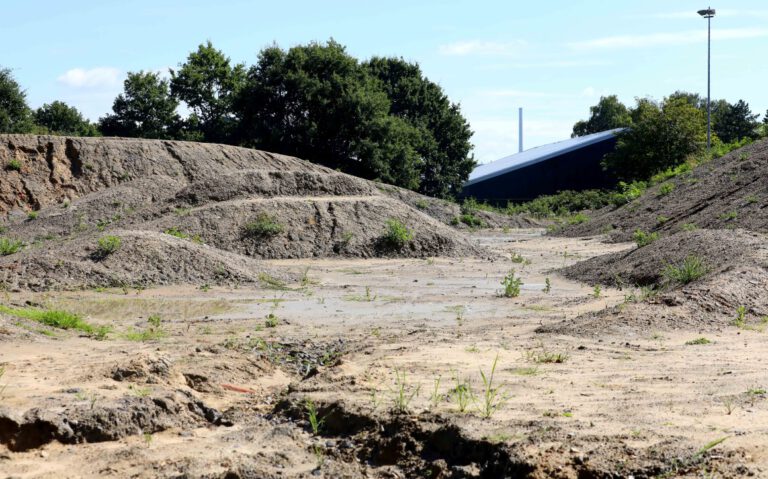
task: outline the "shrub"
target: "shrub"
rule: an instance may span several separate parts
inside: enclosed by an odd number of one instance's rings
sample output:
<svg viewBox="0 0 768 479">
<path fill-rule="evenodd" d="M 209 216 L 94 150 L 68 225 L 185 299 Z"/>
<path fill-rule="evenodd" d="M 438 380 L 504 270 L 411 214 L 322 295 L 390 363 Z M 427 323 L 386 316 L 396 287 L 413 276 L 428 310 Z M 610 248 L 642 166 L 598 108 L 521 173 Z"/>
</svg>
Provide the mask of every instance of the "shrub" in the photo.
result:
<svg viewBox="0 0 768 479">
<path fill-rule="evenodd" d="M 546 218 L 558 216 L 564 216 L 585 210 L 597 210 L 612 203 L 614 193 L 603 190 L 587 190 L 578 192 L 576 191 L 566 190 L 553 195 L 547 195 L 541 196 L 531 201 L 519 204 L 507 204 L 506 213 L 511 215 L 518 214 L 527 214 L 541 218 Z"/>
<path fill-rule="evenodd" d="M 658 194 L 659 197 L 667 196 L 669 194 L 675 189 L 675 184 L 670 182 L 666 183 L 664 183 L 659 187 Z"/>
<path fill-rule="evenodd" d="M 28 219 L 30 220 L 34 220 L 38 218 L 39 213 L 36 211 L 29 211 L 27 215 Z"/>
<path fill-rule="evenodd" d="M 12 159 L 7 163 L 6 168 L 9 171 L 21 171 L 22 165 L 20 161 L 16 159 Z"/>
<path fill-rule="evenodd" d="M 260 213 L 257 217 L 255 221 L 247 223 L 244 228 L 244 231 L 247 236 L 254 237 L 270 237 L 282 233 L 284 229 L 282 225 L 277 222 L 273 217 L 265 213 Z"/>
<path fill-rule="evenodd" d="M 416 207 L 423 210 L 428 208 L 429 207 L 429 203 L 428 201 L 424 199 L 419 199 L 415 204 Z"/>
<path fill-rule="evenodd" d="M 483 221 L 472 214 L 462 214 L 461 216 L 455 217 L 451 220 L 451 225 L 457 225 L 462 223 L 472 228 L 476 227 L 481 228 L 485 226 L 485 224 Z"/>
<path fill-rule="evenodd" d="M 505 297 L 516 297 L 520 295 L 520 290 L 523 283 L 520 277 L 515 277 L 515 270 L 511 270 L 509 274 L 503 278 L 501 283 L 504 288 L 502 294 Z"/>
<path fill-rule="evenodd" d="M 99 258 L 104 258 L 108 256 L 118 250 L 121 245 L 121 238 L 111 235 L 106 236 L 102 237 L 98 240 L 96 255 Z"/>
<path fill-rule="evenodd" d="M 12 254 L 17 252 L 23 247 L 23 243 L 20 241 L 14 240 L 7 238 L 0 238 L 0 256 L 4 256 Z"/>
<path fill-rule="evenodd" d="M 396 219 L 389 219 L 387 222 L 387 229 L 382 239 L 388 246 L 396 248 L 400 248 L 404 246 L 413 239 L 413 234 L 406 226 Z"/>
<path fill-rule="evenodd" d="M 648 233 L 638 229 L 634 232 L 633 237 L 634 241 L 636 242 L 638 247 L 643 247 L 648 245 L 659 239 L 659 232 L 654 232 Z"/>
<path fill-rule="evenodd" d="M 611 203 L 615 206 L 621 206 L 630 202 L 640 197 L 648 187 L 647 183 L 643 181 L 636 181 L 629 183 L 621 181 L 617 187 L 617 191 L 611 195 Z"/>
<path fill-rule="evenodd" d="M 689 255 L 683 262 L 678 265 L 668 265 L 663 272 L 663 276 L 669 281 L 675 281 L 683 284 L 687 284 L 700 278 L 706 274 L 708 270 L 702 259 L 693 255 Z"/>
</svg>

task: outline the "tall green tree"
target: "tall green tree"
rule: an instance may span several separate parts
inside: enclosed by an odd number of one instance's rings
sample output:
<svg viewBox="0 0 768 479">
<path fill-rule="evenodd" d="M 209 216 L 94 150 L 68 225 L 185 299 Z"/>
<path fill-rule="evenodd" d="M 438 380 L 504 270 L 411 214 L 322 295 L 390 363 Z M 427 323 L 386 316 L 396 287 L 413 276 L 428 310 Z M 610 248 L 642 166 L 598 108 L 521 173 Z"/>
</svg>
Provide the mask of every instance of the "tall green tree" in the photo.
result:
<svg viewBox="0 0 768 479">
<path fill-rule="evenodd" d="M 104 135 L 164 139 L 178 138 L 181 125 L 181 120 L 176 111 L 179 102 L 171 96 L 168 81 L 161 78 L 157 72 L 130 72 L 124 82 L 124 91 L 113 101 L 113 113 L 100 119 L 99 123 L 100 129 Z"/>
<path fill-rule="evenodd" d="M 595 106 L 590 107 L 590 117 L 587 121 L 581 120 L 574 124 L 572 137 L 576 137 L 618 128 L 631 126 L 632 121 L 629 109 L 622 103 L 621 103 L 616 95 L 602 96 Z"/>
<path fill-rule="evenodd" d="M 99 133 L 97 127 L 82 116 L 82 115 L 76 108 L 72 107 L 61 101 L 55 101 L 49 104 L 45 104 L 34 112 L 34 119 L 36 124 L 41 127 L 46 129 L 49 133 L 65 135 L 88 136 L 97 136 Z"/>
<path fill-rule="evenodd" d="M 702 151 L 706 143 L 706 121 L 704 113 L 685 98 L 671 97 L 658 104 L 648 99 L 638 99 L 637 103 L 630 113 L 632 118 L 632 127 L 617 134 L 617 148 L 605 157 L 604 166 L 625 181 L 644 180 L 658 172 L 678 165 L 685 161 L 688 156 Z"/>
<path fill-rule="evenodd" d="M 758 125 L 757 119 L 760 114 L 753 114 L 745 101 L 739 100 L 736 104 L 730 104 L 723 101 L 724 104 L 719 104 L 713 122 L 713 129 L 717 136 L 725 143 L 731 143 L 746 138 L 755 138 Z"/>
<path fill-rule="evenodd" d="M 421 180 L 418 191 L 431 196 L 448 197 L 457 194 L 466 179 L 476 164 L 471 153 L 472 147 L 470 140 L 472 132 L 467 121 L 461 114 L 459 106 L 450 102 L 440 86 L 426 78 L 417 64 L 408 62 L 401 58 L 385 58 L 375 57 L 364 63 L 364 67 L 376 78 L 380 81 L 390 101 L 390 114 L 402 119 L 412 126 L 418 132 L 415 148 L 420 158 L 419 165 L 419 172 Z"/>
<path fill-rule="evenodd" d="M 6 68 L 0 68 L 0 132 L 7 133 L 28 133 L 34 130 L 31 111 L 26 102 L 26 95 L 14 78 L 11 70 Z"/>
<path fill-rule="evenodd" d="M 238 90 L 242 87 L 245 79 L 245 68 L 243 64 L 231 65 L 230 59 L 209 42 L 199 45 L 197 50 L 189 54 L 185 63 L 181 64 L 178 71 L 170 70 L 171 77 L 170 86 L 172 95 L 185 103 L 192 111 L 196 119 L 196 125 L 205 141 L 212 142 L 230 142 L 236 121 L 233 103 Z"/>
<path fill-rule="evenodd" d="M 416 149 L 419 133 L 404 120 L 389 114 L 390 102 L 380 83 L 336 42 L 332 40 L 325 44 L 315 43 L 294 47 L 285 51 L 274 45 L 261 51 L 257 63 L 248 70 L 246 81 L 238 96 L 236 111 L 241 119 L 239 134 L 240 140 L 248 145 L 299 157 L 366 178 L 375 179 L 414 189 L 419 186 L 420 162 Z"/>
</svg>

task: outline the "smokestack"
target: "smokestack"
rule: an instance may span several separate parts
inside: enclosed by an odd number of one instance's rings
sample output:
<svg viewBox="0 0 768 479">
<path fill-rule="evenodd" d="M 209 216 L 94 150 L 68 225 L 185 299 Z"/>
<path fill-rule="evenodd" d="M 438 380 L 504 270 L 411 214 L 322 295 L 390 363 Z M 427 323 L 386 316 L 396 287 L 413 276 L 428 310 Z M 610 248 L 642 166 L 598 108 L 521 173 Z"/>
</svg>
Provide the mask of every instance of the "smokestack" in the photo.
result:
<svg viewBox="0 0 768 479">
<path fill-rule="evenodd" d="M 519 152 L 523 152 L 523 109 L 521 106 L 519 109 Z"/>
</svg>

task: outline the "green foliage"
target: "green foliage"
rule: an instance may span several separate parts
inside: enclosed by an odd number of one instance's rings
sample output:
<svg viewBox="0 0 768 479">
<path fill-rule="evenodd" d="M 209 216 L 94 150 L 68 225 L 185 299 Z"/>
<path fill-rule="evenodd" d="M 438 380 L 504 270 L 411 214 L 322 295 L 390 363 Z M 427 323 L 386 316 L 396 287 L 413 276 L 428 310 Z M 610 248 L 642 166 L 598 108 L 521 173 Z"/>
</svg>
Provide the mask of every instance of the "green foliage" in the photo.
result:
<svg viewBox="0 0 768 479">
<path fill-rule="evenodd" d="M 273 217 L 265 213 L 261 213 L 257 216 L 256 220 L 248 223 L 244 227 L 244 235 L 251 237 L 270 237 L 282 233 L 284 229 L 282 225 Z"/>
<path fill-rule="evenodd" d="M 542 291 L 547 294 L 549 294 L 551 291 L 551 281 L 549 277 L 546 277 L 545 280 L 545 286 Z"/>
<path fill-rule="evenodd" d="M 489 418 L 503 405 L 506 400 L 506 397 L 502 391 L 502 386 L 494 386 L 494 376 L 498 361 L 498 353 L 495 358 L 490 371 L 487 376 L 481 369 L 480 373 L 483 384 L 483 388 L 481 400 L 480 411 L 482 417 Z"/>
<path fill-rule="evenodd" d="M 14 158 L 14 159 L 9 160 L 7 164 L 6 165 L 6 170 L 11 171 L 16 171 L 20 172 L 22 168 L 22 164 L 20 160 Z"/>
<path fill-rule="evenodd" d="M 485 223 L 479 218 L 478 218 L 472 214 L 462 214 L 462 215 L 455 217 L 451 220 L 451 225 L 459 225 L 457 224 L 462 223 L 472 228 L 481 228 L 485 226 Z"/>
<path fill-rule="evenodd" d="M 34 129 L 31 112 L 26 102 L 26 94 L 14 78 L 11 70 L 6 68 L 0 68 L 0 133 L 31 133 Z"/>
<path fill-rule="evenodd" d="M 28 221 L 29 220 L 34 220 L 38 218 L 39 214 L 39 212 L 37 211 L 29 211 L 27 214 Z"/>
<path fill-rule="evenodd" d="M 695 223 L 694 223 L 686 223 L 682 225 L 681 228 L 684 231 L 693 231 L 699 228 L 698 227 Z"/>
<path fill-rule="evenodd" d="M 634 232 L 633 237 L 634 241 L 636 242 L 638 247 L 643 247 L 648 245 L 658 240 L 659 236 L 659 232 L 646 232 L 638 229 Z"/>
<path fill-rule="evenodd" d="M 214 47 L 209 40 L 205 44 L 201 44 L 195 52 L 190 53 L 185 63 L 180 65 L 178 72 L 171 69 L 170 91 L 172 95 L 185 103 L 192 112 L 196 120 L 194 127 L 205 142 L 229 142 L 236 127 L 236 119 L 234 113 L 234 101 L 236 93 L 241 89 L 245 80 L 245 68 L 244 64 L 230 65 L 230 59 Z"/>
<path fill-rule="evenodd" d="M 34 112 L 34 119 L 37 124 L 52 134 L 63 135 L 86 136 L 98 136 L 99 132 L 96 126 L 82 116 L 82 114 L 74 107 L 72 107 L 61 101 L 53 101 L 52 103 L 43 105 Z"/>
<path fill-rule="evenodd" d="M 121 245 L 122 241 L 120 237 L 115 236 L 111 235 L 107 235 L 100 238 L 97 243 L 97 248 L 96 253 L 97 257 L 101 258 L 105 258 L 111 254 L 118 250 Z"/>
<path fill-rule="evenodd" d="M 720 100 L 714 103 L 712 118 L 714 132 L 721 141 L 725 143 L 730 143 L 742 140 L 746 138 L 753 139 L 757 137 L 757 131 L 758 124 L 757 119 L 760 114 L 752 114 L 749 105 L 745 101 L 741 100 L 734 104 L 731 104 L 724 100 Z"/>
<path fill-rule="evenodd" d="M 541 218 L 548 218 L 567 215 L 585 210 L 596 210 L 613 203 L 613 193 L 605 190 L 594 190 L 576 191 L 566 190 L 553 195 L 544 195 L 526 203 L 516 204 L 507 204 L 506 212 L 511 215 L 520 214 L 527 214 Z"/>
<path fill-rule="evenodd" d="M 632 120 L 629 109 L 619 101 L 616 95 L 602 96 L 597 105 L 590 107 L 590 118 L 586 121 L 579 121 L 574 125 L 573 130 L 572 137 L 583 136 L 589 134 L 601 132 L 617 128 L 631 126 Z"/>
<path fill-rule="evenodd" d="M 305 407 L 312 432 L 316 437 L 319 433 L 324 424 L 325 420 L 324 418 L 320 418 L 318 415 L 317 407 L 311 399 L 307 399 L 305 403 Z"/>
<path fill-rule="evenodd" d="M 394 410 L 397 413 L 407 413 L 409 410 L 409 406 L 414 397 L 418 396 L 420 390 L 420 386 L 414 387 L 408 384 L 405 370 L 404 371 L 395 370 L 395 387 L 391 390 L 393 394 Z"/>
<path fill-rule="evenodd" d="M 112 109 L 113 113 L 104 117 L 99 120 L 100 129 L 104 135 L 164 139 L 172 139 L 179 136 L 180 118 L 176 111 L 179 102 L 171 96 L 168 81 L 162 79 L 158 73 L 141 71 L 136 73 L 131 71 L 124 83 L 124 90 L 114 101 Z"/>
<path fill-rule="evenodd" d="M 669 281 L 673 281 L 683 284 L 687 284 L 700 278 L 708 272 L 708 268 L 705 264 L 702 259 L 694 255 L 690 255 L 681 263 L 677 265 L 667 265 L 663 272 L 663 276 Z"/>
<path fill-rule="evenodd" d="M 683 163 L 689 156 L 703 151 L 706 139 L 706 124 L 703 112 L 684 98 L 670 97 L 658 104 L 649 99 L 639 99 L 631 112 L 632 118 L 632 128 L 617 133 L 617 148 L 605 157 L 603 165 L 624 181 L 644 180 L 659 172 Z"/>
<path fill-rule="evenodd" d="M 384 243 L 390 247 L 395 248 L 401 248 L 411 241 L 413 240 L 413 233 L 402 223 L 396 219 L 388 219 L 386 225 L 387 225 L 387 229 L 382 238 Z"/>
<path fill-rule="evenodd" d="M 424 210 L 428 208 L 429 207 L 429 203 L 428 201 L 424 199 L 419 199 L 415 204 L 415 206 L 419 209 Z"/>
<path fill-rule="evenodd" d="M 620 181 L 617 186 L 617 190 L 611 194 L 611 203 L 615 206 L 620 206 L 629 203 L 635 199 L 639 198 L 644 193 L 648 186 L 647 182 L 641 181 L 635 181 L 628 183 Z"/>
<path fill-rule="evenodd" d="M 79 315 L 65 311 L 60 310 L 33 308 L 34 307 L 14 308 L 0 305 L 0 313 L 6 314 L 21 318 L 32 320 L 48 326 L 63 329 L 71 329 L 80 331 L 91 335 L 96 329 L 91 325 L 84 321 Z"/>
<path fill-rule="evenodd" d="M 700 337 L 692 340 L 686 341 L 685 345 L 704 345 L 711 344 L 712 341 L 711 341 L 704 337 Z"/>
<path fill-rule="evenodd" d="M 168 334 L 162 326 L 162 320 L 160 316 L 155 314 L 149 316 L 147 321 L 148 327 L 142 330 L 138 331 L 132 329 L 126 332 L 123 336 L 126 340 L 133 341 L 140 341 L 140 342 L 156 340 L 163 338 Z"/>
<path fill-rule="evenodd" d="M 671 182 L 668 182 L 661 185 L 658 190 L 658 196 L 661 197 L 666 196 L 672 192 L 675 188 L 675 184 Z"/>
<path fill-rule="evenodd" d="M 17 252 L 22 249 L 24 245 L 22 241 L 18 240 L 14 240 L 4 237 L 0 237 L 0 256 L 6 256 Z"/>
<path fill-rule="evenodd" d="M 279 324 L 279 318 L 272 312 L 270 312 L 266 317 L 265 322 L 265 326 L 268 328 L 273 328 L 278 326 Z"/>
<path fill-rule="evenodd" d="M 502 280 L 501 284 L 503 287 L 502 296 L 509 298 L 514 297 L 518 297 L 520 294 L 521 285 L 523 284 L 521 277 L 516 277 L 515 270 L 511 270 Z"/>
</svg>

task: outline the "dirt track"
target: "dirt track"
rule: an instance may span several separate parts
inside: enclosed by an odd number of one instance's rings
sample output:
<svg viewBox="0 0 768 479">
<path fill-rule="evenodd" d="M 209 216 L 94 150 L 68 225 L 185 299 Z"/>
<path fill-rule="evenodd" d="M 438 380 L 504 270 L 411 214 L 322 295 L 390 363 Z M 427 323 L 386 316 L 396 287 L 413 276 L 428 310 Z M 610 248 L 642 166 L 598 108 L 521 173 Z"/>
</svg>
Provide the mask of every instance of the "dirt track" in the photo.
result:
<svg viewBox="0 0 768 479">
<path fill-rule="evenodd" d="M 108 340 L 98 341 L 67 332 L 39 333 L 44 327 L 0 314 L 0 362 L 7 370 L 0 380 L 2 417 L 16 420 L 15 436 L 9 419 L 0 419 L 0 440 L 19 452 L 0 449 L 0 470 L 13 477 L 225 477 L 381 477 L 674 477 L 764 477 L 768 472 L 768 404 L 765 391 L 768 381 L 761 358 L 768 356 L 768 342 L 762 332 L 725 326 L 715 330 L 662 330 L 618 336 L 578 337 L 535 332 L 539 328 L 622 303 L 627 292 L 603 287 L 598 298 L 592 286 L 564 279 L 550 271 L 593 256 L 633 247 L 575 238 L 548 238 L 533 230 L 473 234 L 473 240 L 495 252 L 495 259 L 305 259 L 264 261 L 267 267 L 292 272 L 305 281 L 276 289 L 256 287 L 197 289 L 190 287 L 60 293 L 5 293 L 4 304 L 30 302 L 82 313 L 94 324 L 115 327 Z M 479 398 L 459 413 L 455 377 L 465 380 L 478 396 L 482 388 L 480 369 L 488 373 L 498 353 L 495 381 L 507 400 L 489 419 L 481 418 Z M 124 333 L 144 329 L 151 314 L 160 314 L 165 337 L 144 342 L 127 340 Z M 499 298 L 500 280 L 513 267 L 524 281 L 519 298 Z M 310 397 L 325 419 L 318 438 L 312 435 L 304 403 Z M 404 414 L 393 414 L 399 373 L 406 399 L 420 386 Z M 273 328 L 264 324 L 269 313 L 279 318 Z M 723 437 L 725 441 L 700 454 L 705 445 Z M 704 335 L 711 344 L 685 345 Z M 522 264 L 509 260 L 512 251 L 522 256 Z M 546 276 L 551 279 L 551 293 L 543 292 Z M 437 397 L 431 397 L 438 376 Z"/>
</svg>

